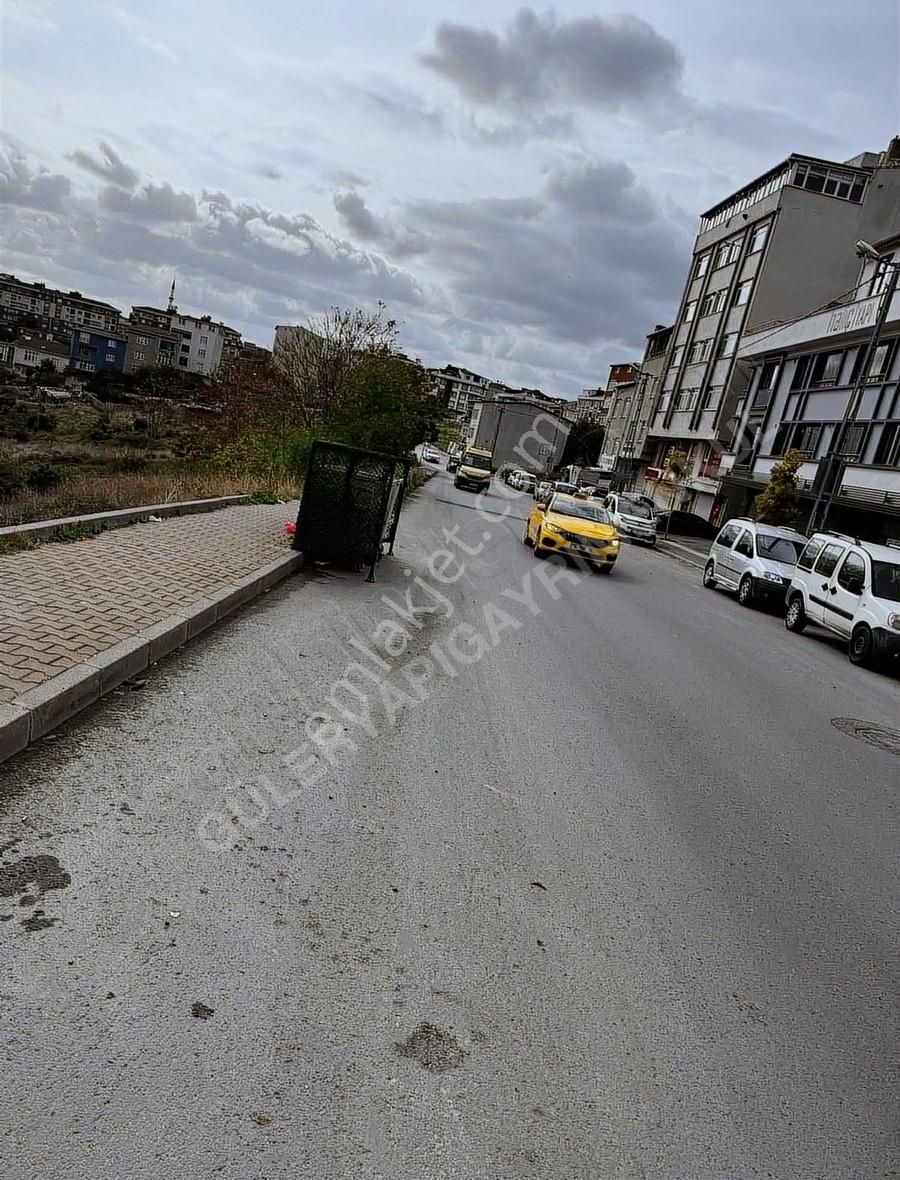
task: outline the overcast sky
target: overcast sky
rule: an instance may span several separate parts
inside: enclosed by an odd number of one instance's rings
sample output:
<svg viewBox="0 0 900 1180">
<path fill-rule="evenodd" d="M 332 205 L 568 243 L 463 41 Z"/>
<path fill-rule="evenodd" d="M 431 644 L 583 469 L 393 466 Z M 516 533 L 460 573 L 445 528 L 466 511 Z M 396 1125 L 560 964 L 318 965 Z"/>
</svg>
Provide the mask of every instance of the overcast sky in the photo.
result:
<svg viewBox="0 0 900 1180">
<path fill-rule="evenodd" d="M 164 303 L 173 272 L 182 309 L 223 319 L 269 347 L 275 322 L 298 322 L 333 305 L 386 303 L 403 325 L 402 344 L 429 364 L 460 363 L 497 379 L 569 395 L 604 382 L 609 362 L 640 357 L 646 332 L 673 317 L 699 213 L 794 150 L 840 160 L 887 145 L 898 119 L 898 0 L 633 0 L 626 10 L 597 1 L 534 9 L 496 0 L 327 0 L 2 0 L 0 111 L 0 268 L 109 300 L 126 310 L 134 303 Z"/>
</svg>

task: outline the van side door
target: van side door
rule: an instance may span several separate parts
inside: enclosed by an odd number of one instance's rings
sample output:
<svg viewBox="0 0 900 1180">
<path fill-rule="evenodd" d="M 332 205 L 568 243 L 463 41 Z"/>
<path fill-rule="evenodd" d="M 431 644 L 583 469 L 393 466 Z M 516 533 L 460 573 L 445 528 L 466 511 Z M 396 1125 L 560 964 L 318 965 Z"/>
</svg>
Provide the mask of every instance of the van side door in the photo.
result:
<svg viewBox="0 0 900 1180">
<path fill-rule="evenodd" d="M 866 565 L 863 556 L 857 551 L 851 549 L 846 554 L 829 586 L 825 616 L 826 625 L 841 634 L 849 638 L 860 597 L 865 586 L 866 576 Z"/>
<path fill-rule="evenodd" d="M 739 584 L 743 576 L 749 569 L 754 556 L 754 536 L 750 529 L 744 528 L 732 549 L 730 558 L 732 571 L 731 575 L 735 583 Z"/>
<path fill-rule="evenodd" d="M 827 608 L 829 604 L 832 578 L 838 565 L 847 549 L 847 545 L 836 542 L 829 542 L 824 547 L 818 557 L 813 568 L 809 583 L 807 614 L 810 621 L 831 627 L 832 625 Z"/>
<path fill-rule="evenodd" d="M 711 550 L 715 563 L 715 574 L 717 579 L 729 583 L 734 580 L 734 573 L 732 559 L 732 547 L 741 532 L 740 526 L 729 522 L 722 529 L 714 541 Z"/>
</svg>

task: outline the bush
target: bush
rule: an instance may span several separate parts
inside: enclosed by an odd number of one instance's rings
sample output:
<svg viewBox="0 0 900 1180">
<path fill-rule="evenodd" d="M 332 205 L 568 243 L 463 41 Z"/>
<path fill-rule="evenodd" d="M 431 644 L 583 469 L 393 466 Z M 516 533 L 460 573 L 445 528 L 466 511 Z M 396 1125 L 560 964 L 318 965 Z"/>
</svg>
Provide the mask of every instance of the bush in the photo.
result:
<svg viewBox="0 0 900 1180">
<path fill-rule="evenodd" d="M 29 414 L 26 419 L 26 425 L 29 430 L 48 432 L 53 431 L 56 424 L 55 420 L 51 415 L 41 412 Z"/>
<path fill-rule="evenodd" d="M 29 431 L 23 429 L 19 429 L 15 431 L 13 436 L 15 440 L 20 443 L 28 443 L 31 439 L 31 435 Z"/>
<path fill-rule="evenodd" d="M 136 454 L 125 454 L 116 460 L 115 467 L 117 471 L 127 474 L 136 474 L 146 472 L 148 465 L 148 461 L 145 456 Z"/>
<path fill-rule="evenodd" d="M 26 472 L 24 464 L 11 457 L 0 455 L 0 499 L 11 499 L 20 493 L 26 486 Z"/>
<path fill-rule="evenodd" d="M 59 470 L 46 461 L 34 463 L 26 466 L 25 482 L 29 488 L 40 491 L 47 491 L 58 486 L 63 481 L 63 475 Z"/>
<path fill-rule="evenodd" d="M 149 423 L 147 417 L 135 417 L 133 421 L 133 428 L 135 432 L 147 434 Z"/>
</svg>

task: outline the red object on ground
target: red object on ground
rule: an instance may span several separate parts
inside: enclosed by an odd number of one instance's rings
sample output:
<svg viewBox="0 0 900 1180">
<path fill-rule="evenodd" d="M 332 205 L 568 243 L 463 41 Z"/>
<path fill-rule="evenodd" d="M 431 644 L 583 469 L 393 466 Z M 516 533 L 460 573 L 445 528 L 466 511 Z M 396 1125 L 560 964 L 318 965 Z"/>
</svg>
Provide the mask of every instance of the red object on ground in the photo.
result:
<svg viewBox="0 0 900 1180">
<path fill-rule="evenodd" d="M 296 532 L 296 526 L 295 522 L 288 521 L 284 525 L 284 533 L 288 536 L 294 536 Z"/>
</svg>

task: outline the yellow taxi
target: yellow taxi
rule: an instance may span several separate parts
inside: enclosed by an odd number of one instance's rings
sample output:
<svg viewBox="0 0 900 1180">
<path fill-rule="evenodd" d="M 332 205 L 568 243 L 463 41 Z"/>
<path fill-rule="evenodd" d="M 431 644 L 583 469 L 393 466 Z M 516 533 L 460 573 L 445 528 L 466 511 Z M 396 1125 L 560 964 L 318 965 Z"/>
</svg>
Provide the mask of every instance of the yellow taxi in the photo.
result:
<svg viewBox="0 0 900 1180">
<path fill-rule="evenodd" d="M 545 558 L 551 551 L 592 563 L 603 573 L 611 574 L 619 554 L 620 542 L 618 533 L 607 511 L 600 501 L 586 499 L 556 492 L 546 504 L 536 504 L 527 519 L 523 542 L 533 548 L 536 557 Z"/>
</svg>

